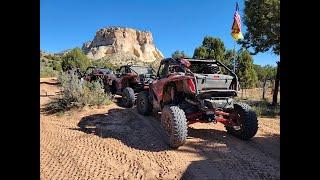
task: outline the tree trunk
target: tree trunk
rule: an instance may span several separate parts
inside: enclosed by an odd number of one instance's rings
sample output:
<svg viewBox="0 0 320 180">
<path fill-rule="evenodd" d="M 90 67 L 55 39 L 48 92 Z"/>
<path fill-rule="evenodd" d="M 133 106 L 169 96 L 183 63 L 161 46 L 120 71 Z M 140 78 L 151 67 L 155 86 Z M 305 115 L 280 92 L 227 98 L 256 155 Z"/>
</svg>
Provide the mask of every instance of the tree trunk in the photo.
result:
<svg viewBox="0 0 320 180">
<path fill-rule="evenodd" d="M 263 88 L 262 99 L 265 100 L 265 90 L 267 79 L 264 79 L 263 83 L 263 87 L 261 88 Z"/>
<path fill-rule="evenodd" d="M 243 99 L 243 89 L 242 87 L 241 99 Z"/>
<path fill-rule="evenodd" d="M 247 95 L 246 90 L 247 90 L 247 86 L 245 84 L 244 89 L 244 98 L 247 99 Z"/>
<path fill-rule="evenodd" d="M 247 93 L 247 88 L 243 91 L 245 91 L 245 99 L 247 99 L 247 95 L 246 91 Z"/>
<path fill-rule="evenodd" d="M 280 77 L 280 61 L 278 61 L 277 64 L 277 71 L 275 81 L 273 96 L 272 105 L 276 105 L 277 103 L 277 99 L 279 87 Z"/>
</svg>

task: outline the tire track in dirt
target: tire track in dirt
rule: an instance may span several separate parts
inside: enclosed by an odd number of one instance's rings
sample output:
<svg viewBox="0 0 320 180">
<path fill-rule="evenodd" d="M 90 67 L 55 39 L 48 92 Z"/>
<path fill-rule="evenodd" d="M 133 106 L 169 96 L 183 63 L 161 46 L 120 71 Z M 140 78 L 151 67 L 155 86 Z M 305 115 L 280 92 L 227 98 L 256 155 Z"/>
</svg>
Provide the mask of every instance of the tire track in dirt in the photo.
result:
<svg viewBox="0 0 320 180">
<path fill-rule="evenodd" d="M 278 149 L 275 143 L 268 144 L 254 140 L 250 141 L 242 141 L 238 139 L 228 135 L 224 139 L 221 134 L 217 134 L 214 139 L 214 141 L 205 141 L 205 143 L 201 145 L 201 143 L 196 143 L 198 147 L 194 146 L 198 152 L 208 159 L 208 161 L 204 163 L 207 164 L 201 169 L 205 172 L 201 174 L 199 171 L 194 172 L 197 173 L 195 177 L 208 178 L 212 177 L 212 172 L 214 169 L 218 170 L 214 173 L 216 178 L 229 179 L 238 179 L 240 172 L 242 172 L 242 177 L 246 178 L 250 177 L 254 179 L 275 179 L 279 178 L 280 167 L 279 166 L 280 162 L 278 161 L 280 157 L 279 156 L 280 151 L 275 151 L 270 153 L 269 150 Z M 224 145 L 233 153 L 225 153 L 223 150 L 213 151 L 211 145 L 216 146 L 217 144 Z M 160 126 L 155 123 L 155 118 L 150 118 L 149 121 L 151 125 L 155 130 Z M 228 169 L 232 170 L 229 172 L 238 172 L 237 174 L 233 175 L 226 170 Z M 203 139 L 212 139 L 212 136 L 208 136 Z M 213 128 L 209 125 L 206 125 L 206 128 Z M 271 162 L 269 163 L 264 163 L 267 165 L 263 165 L 264 162 Z M 273 158 L 272 163 L 269 158 Z M 219 165 L 217 165 L 216 161 L 219 161 Z M 270 139 L 268 142 L 272 142 Z M 255 158 L 255 154 L 258 158 Z M 211 169 L 207 173 L 208 169 Z M 270 172 L 272 173 L 265 173 Z"/>
<path fill-rule="evenodd" d="M 242 141 L 229 135 L 225 132 L 219 131 L 218 133 L 216 130 L 224 129 L 223 125 L 217 125 L 213 130 L 207 123 L 200 126 L 206 129 L 199 132 L 195 132 L 194 137 L 204 140 L 204 142 L 191 145 L 201 154 L 206 157 L 205 161 L 197 163 L 195 167 L 191 168 L 190 172 L 187 172 L 186 177 L 194 177 L 190 179 L 206 179 L 213 176 L 219 179 L 270 179 L 280 179 L 280 159 L 276 156 L 272 156 L 264 150 L 265 147 L 276 148 L 276 146 L 263 144 L 265 141 L 261 143 L 255 140 L 257 137 L 250 141 Z M 216 173 L 213 173 L 206 169 L 207 167 Z M 215 146 L 220 146 L 224 148 L 215 148 Z M 198 173 L 199 169 L 202 173 Z M 197 138 L 195 141 L 199 141 Z"/>
<path fill-rule="evenodd" d="M 99 160 L 108 158 L 108 159 L 112 158 L 115 160 L 110 163 L 106 160 L 107 164 L 101 160 L 100 163 L 104 163 L 105 167 L 122 167 L 127 164 L 134 165 L 126 156 L 126 154 L 120 151 L 117 151 L 116 146 L 110 148 L 106 146 L 98 144 L 94 144 L 91 139 L 90 135 L 86 135 L 87 138 L 74 138 L 74 140 L 66 140 L 61 137 L 59 139 L 59 143 L 55 143 L 55 147 L 57 147 L 60 149 L 71 149 L 75 151 L 67 153 L 66 158 L 70 162 L 72 162 L 75 166 L 79 164 L 81 167 L 85 167 L 88 162 L 100 164 L 99 163 Z M 95 172 L 90 168 L 88 170 L 92 176 Z M 133 169 L 127 169 L 134 174 L 139 175 L 139 173 L 131 170 Z M 64 132 L 60 132 L 58 133 L 64 135 L 69 131 L 64 130 Z M 69 158 L 72 157 L 76 157 L 79 161 L 75 161 Z M 107 157 L 106 155 L 98 152 L 107 152 Z M 46 135 L 50 139 L 57 137 L 50 137 L 50 135 Z M 80 172 L 82 168 L 77 168 L 77 171 Z M 68 147 L 63 146 L 68 143 Z M 108 169 L 109 173 L 113 169 Z M 65 153 L 58 152 L 60 155 Z M 85 149 L 88 149 L 84 152 L 81 152 Z M 80 154 L 85 155 L 80 157 Z M 80 153 L 76 152 L 80 150 Z M 94 158 L 91 160 L 90 162 L 90 158 Z"/>
<path fill-rule="evenodd" d="M 143 143 L 144 144 L 150 144 L 156 148 L 150 153 L 152 154 L 148 153 L 147 154 L 149 160 L 153 159 L 156 164 L 160 167 L 160 171 L 156 177 L 159 178 L 168 177 L 175 178 L 179 177 L 176 175 L 172 176 L 176 170 L 175 169 L 177 168 L 172 165 L 175 160 L 175 157 L 168 154 L 170 151 L 169 147 L 164 142 L 162 137 L 162 133 L 160 129 L 160 124 L 156 118 L 150 116 L 148 117 L 143 116 L 137 113 L 136 108 L 134 108 L 130 110 L 130 114 L 134 114 L 137 118 L 139 122 L 139 124 L 136 129 L 138 129 L 142 127 L 148 131 L 142 131 L 141 134 L 142 135 L 140 139 Z M 153 173 L 155 174 L 155 170 Z"/>
<path fill-rule="evenodd" d="M 53 149 L 53 154 L 58 154 L 59 158 L 57 159 L 65 158 L 67 162 L 71 162 L 74 166 L 78 165 L 82 168 L 74 169 L 67 169 L 70 171 L 76 171 L 78 172 L 85 169 L 86 163 L 80 163 L 83 162 L 87 162 L 78 154 L 82 154 L 82 157 L 90 157 L 93 161 L 91 163 L 95 162 L 96 164 L 103 163 L 100 159 L 113 159 L 111 164 L 105 164 L 106 167 L 115 167 L 124 169 L 123 174 L 119 173 L 114 173 L 112 169 L 104 170 L 113 174 L 118 174 L 122 177 L 123 176 L 135 175 L 131 178 L 138 179 L 143 178 L 148 170 L 145 170 L 143 165 L 139 163 L 147 160 L 160 158 L 160 161 L 156 160 L 154 164 L 150 167 L 157 167 L 158 171 L 152 171 L 153 175 L 158 173 L 159 178 L 168 176 L 169 170 L 167 169 L 168 165 L 173 163 L 168 159 L 166 152 L 161 152 L 153 154 L 141 152 L 137 154 L 136 158 L 128 158 L 126 154 L 131 154 L 133 150 L 132 148 L 128 148 L 119 140 L 112 139 L 114 143 L 108 142 L 109 146 L 103 145 L 103 142 L 96 144 L 94 140 L 101 140 L 101 138 L 95 135 L 85 134 L 85 135 L 80 131 L 71 131 L 70 129 L 71 123 L 63 123 L 59 121 L 53 120 L 49 127 L 41 122 L 41 129 L 42 135 L 51 140 L 56 139 L 58 141 L 53 143 L 45 142 L 42 138 L 40 143 L 45 147 Z M 152 129 L 149 133 L 145 133 L 142 140 L 147 142 L 151 142 L 162 145 L 157 137 L 152 136 Z M 57 149 L 72 149 L 74 152 L 63 153 L 58 151 Z M 79 152 L 83 149 L 86 149 L 86 152 L 92 152 L 88 154 L 84 152 Z M 138 121 L 133 121 L 133 125 L 137 122 L 142 122 L 140 118 Z M 103 131 L 103 127 L 99 127 L 97 131 Z M 92 176 L 93 172 L 89 170 L 91 178 L 97 176 Z M 64 169 L 69 166 L 65 165 L 59 169 Z M 87 174 L 83 174 L 79 173 L 82 177 L 86 177 Z M 104 152 L 107 154 L 104 155 L 98 152 Z M 77 173 L 71 175 L 76 177 Z M 140 124 L 140 128 L 145 126 Z M 166 162 L 165 164 L 158 162 Z M 80 137 L 78 133 L 82 134 Z M 166 146 L 163 143 L 162 146 Z M 100 157 L 98 158 L 92 158 L 94 157 Z M 72 159 L 78 159 L 76 161 Z M 75 157 L 71 159 L 70 157 Z M 58 171 L 56 170 L 52 172 Z"/>
<path fill-rule="evenodd" d="M 162 171 L 159 175 L 158 179 L 159 178 L 161 178 L 170 174 L 174 171 L 175 167 L 171 164 L 177 159 L 175 157 L 168 154 L 169 148 L 165 143 L 164 139 L 163 138 L 163 133 L 160 128 L 161 128 L 159 121 L 155 118 L 150 116 L 143 116 L 139 114 L 138 114 L 136 110 L 132 111 L 132 113 L 136 115 L 135 116 L 139 118 L 144 125 L 144 127 L 147 127 L 152 132 L 153 136 L 148 136 L 149 138 L 146 142 L 152 142 L 160 144 L 160 145 L 163 149 L 167 149 L 167 151 L 155 153 L 152 153 L 154 157 L 158 156 L 158 158 L 154 158 L 159 167 L 161 167 Z M 158 155 L 161 154 L 161 156 Z"/>
<path fill-rule="evenodd" d="M 40 173 L 41 179 L 181 179 L 280 179 L 280 162 L 279 157 L 280 145 L 279 122 L 266 119 L 259 121 L 259 132 L 251 141 L 242 141 L 227 134 L 223 126 L 218 124 L 214 126 L 210 124 L 194 124 L 189 130 L 189 135 L 185 144 L 176 150 L 168 148 L 162 137 L 159 119 L 148 116 L 143 116 L 137 113 L 136 108 L 128 109 L 121 108 L 114 104 L 101 109 L 90 108 L 79 111 L 72 111 L 60 116 L 41 114 L 40 127 Z M 42 105 L 46 101 L 40 101 Z M 83 127 L 78 124 L 83 123 Z"/>
</svg>

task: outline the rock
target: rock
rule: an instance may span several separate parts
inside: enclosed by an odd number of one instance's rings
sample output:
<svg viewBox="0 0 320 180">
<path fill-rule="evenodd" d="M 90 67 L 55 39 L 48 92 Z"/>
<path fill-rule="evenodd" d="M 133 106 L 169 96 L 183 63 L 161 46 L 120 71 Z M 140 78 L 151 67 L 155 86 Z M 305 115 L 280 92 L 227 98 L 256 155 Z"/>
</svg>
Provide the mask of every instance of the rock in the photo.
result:
<svg viewBox="0 0 320 180">
<path fill-rule="evenodd" d="M 103 28 L 97 31 L 95 36 L 93 40 L 83 44 L 82 48 L 85 54 L 91 59 L 95 60 L 103 58 L 119 52 L 123 53 L 127 53 L 136 57 L 136 58 L 145 62 L 152 62 L 164 58 L 163 54 L 154 46 L 153 40 L 152 33 L 147 31 L 141 31 L 130 28 L 114 27 L 109 27 L 107 28 Z"/>
<path fill-rule="evenodd" d="M 138 65 L 148 65 L 152 63 L 160 61 L 161 60 L 155 61 L 150 62 L 144 61 L 138 58 L 134 53 L 128 52 L 119 51 L 114 53 L 113 53 L 104 57 L 100 59 L 95 60 L 95 62 L 107 62 L 112 64 L 116 66 L 126 65 L 127 64 L 132 63 Z"/>
</svg>

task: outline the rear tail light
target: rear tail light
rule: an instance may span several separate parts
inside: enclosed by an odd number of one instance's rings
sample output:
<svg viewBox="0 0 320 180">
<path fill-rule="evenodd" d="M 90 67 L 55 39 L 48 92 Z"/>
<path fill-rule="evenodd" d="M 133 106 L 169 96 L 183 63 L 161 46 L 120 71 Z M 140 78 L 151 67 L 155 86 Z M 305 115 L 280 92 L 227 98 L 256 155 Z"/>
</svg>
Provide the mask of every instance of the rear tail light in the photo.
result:
<svg viewBox="0 0 320 180">
<path fill-rule="evenodd" d="M 191 92 L 195 93 L 195 85 L 193 81 L 191 80 L 193 79 L 189 79 L 188 78 L 187 83 Z"/>
</svg>

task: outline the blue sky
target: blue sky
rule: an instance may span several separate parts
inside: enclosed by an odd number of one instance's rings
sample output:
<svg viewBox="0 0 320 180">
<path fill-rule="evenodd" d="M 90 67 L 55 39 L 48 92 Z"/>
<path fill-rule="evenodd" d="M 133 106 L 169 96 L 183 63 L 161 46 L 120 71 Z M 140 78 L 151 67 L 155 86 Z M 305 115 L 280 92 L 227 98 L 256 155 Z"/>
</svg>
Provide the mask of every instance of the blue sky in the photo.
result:
<svg viewBox="0 0 320 180">
<path fill-rule="evenodd" d="M 235 44 L 230 34 L 230 30 L 233 20 L 236 0 L 158 0 L 92 0 L 40 0 L 40 48 L 45 51 L 52 52 L 57 52 L 75 47 L 81 47 L 84 42 L 92 40 L 97 30 L 104 27 L 111 26 L 119 26 L 135 28 L 141 30 L 152 31 L 154 42 L 159 50 L 168 58 L 175 50 L 184 50 L 188 55 L 192 56 L 194 49 L 202 43 L 203 37 L 207 35 L 221 38 L 224 42 L 227 49 L 232 49 Z M 279 57 L 270 52 L 265 52 L 254 56 L 254 63 L 263 65 L 267 64 L 276 65 L 276 61 Z M 244 1 L 238 0 L 241 16 L 243 13 Z M 236 49 L 241 47 L 237 44 Z"/>
</svg>

